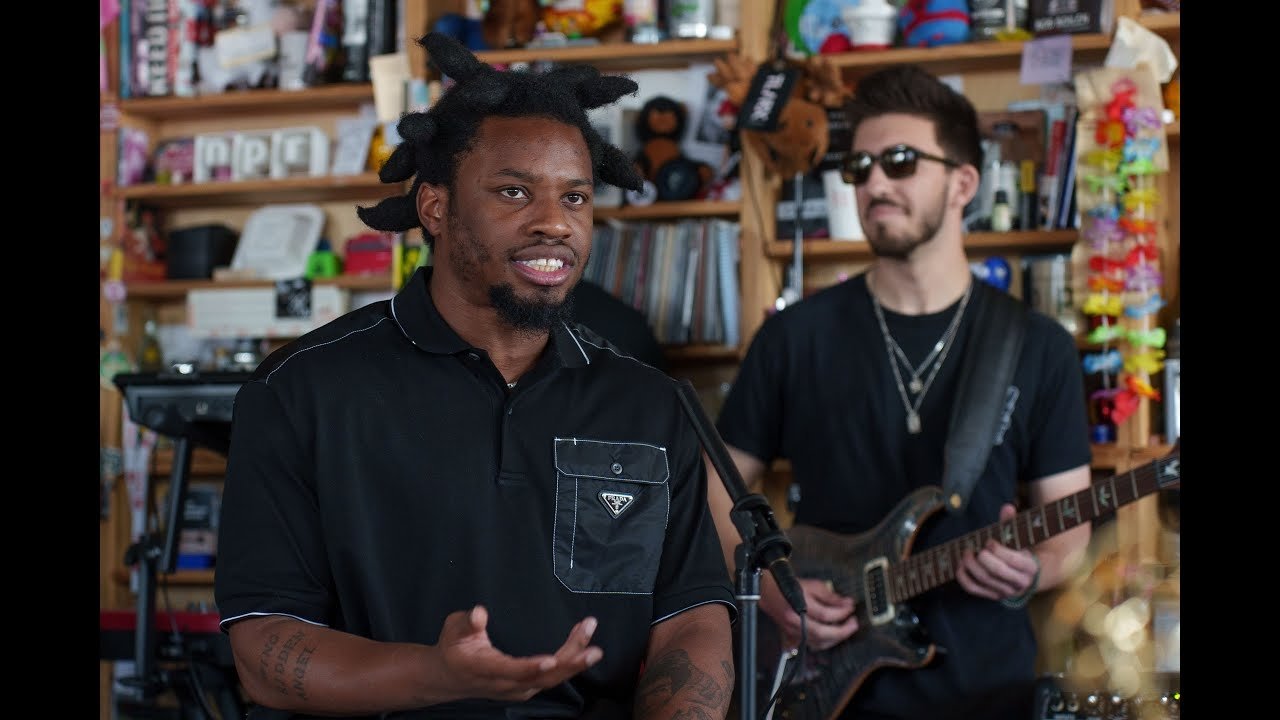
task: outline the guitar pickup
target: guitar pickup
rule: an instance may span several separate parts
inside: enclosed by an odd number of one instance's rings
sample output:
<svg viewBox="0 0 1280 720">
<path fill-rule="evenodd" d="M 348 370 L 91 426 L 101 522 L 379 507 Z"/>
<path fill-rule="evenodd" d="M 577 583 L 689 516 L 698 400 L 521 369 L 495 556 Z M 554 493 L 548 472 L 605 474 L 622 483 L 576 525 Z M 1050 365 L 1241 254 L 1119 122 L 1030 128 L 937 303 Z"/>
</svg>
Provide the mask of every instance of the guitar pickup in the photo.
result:
<svg viewBox="0 0 1280 720">
<path fill-rule="evenodd" d="M 868 562 L 863 568 L 863 586 L 866 590 L 866 599 L 868 615 L 873 626 L 882 625 L 894 619 L 895 615 L 895 607 L 890 598 L 887 575 L 888 561 L 884 556 Z"/>
</svg>

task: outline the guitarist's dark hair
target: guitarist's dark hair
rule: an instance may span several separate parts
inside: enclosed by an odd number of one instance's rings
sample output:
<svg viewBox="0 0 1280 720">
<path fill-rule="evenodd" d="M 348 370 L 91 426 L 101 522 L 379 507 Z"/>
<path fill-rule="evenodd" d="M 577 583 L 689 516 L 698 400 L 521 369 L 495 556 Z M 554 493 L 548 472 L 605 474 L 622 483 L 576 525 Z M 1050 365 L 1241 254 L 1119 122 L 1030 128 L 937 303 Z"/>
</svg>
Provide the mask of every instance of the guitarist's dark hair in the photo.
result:
<svg viewBox="0 0 1280 720">
<path fill-rule="evenodd" d="M 933 123 L 937 140 L 950 159 L 981 169 L 982 151 L 976 109 L 966 97 L 917 65 L 899 63 L 874 72 L 856 82 L 853 98 L 845 105 L 852 135 L 863 120 L 891 113 L 908 114 L 925 118 Z"/>
<path fill-rule="evenodd" d="M 592 66 L 565 65 L 543 73 L 500 71 L 482 62 L 452 37 L 433 31 L 417 41 L 429 54 L 429 60 L 453 82 L 429 111 L 404 114 L 396 128 L 402 140 L 378 172 L 383 183 L 399 183 L 414 178 L 407 195 L 387 198 L 372 207 L 357 207 L 358 217 L 373 229 L 396 232 L 422 227 L 415 200 L 422 182 L 453 188 L 460 159 L 471 150 L 482 121 L 489 117 L 544 117 L 579 128 L 587 144 L 596 178 L 612 185 L 639 191 L 643 181 L 634 165 L 618 147 L 604 141 L 589 122 L 586 110 L 607 105 L 638 90 L 638 84 L 627 76 L 602 75 Z M 434 240 L 424 232 L 428 244 Z"/>
</svg>

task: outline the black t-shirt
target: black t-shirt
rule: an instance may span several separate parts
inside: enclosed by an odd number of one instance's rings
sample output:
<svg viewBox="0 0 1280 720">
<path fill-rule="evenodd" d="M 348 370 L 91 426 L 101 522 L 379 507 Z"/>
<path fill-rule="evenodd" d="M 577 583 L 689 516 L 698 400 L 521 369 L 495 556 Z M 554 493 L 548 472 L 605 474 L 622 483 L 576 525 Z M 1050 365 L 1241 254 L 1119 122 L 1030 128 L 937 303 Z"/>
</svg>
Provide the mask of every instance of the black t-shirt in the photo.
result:
<svg viewBox="0 0 1280 720">
<path fill-rule="evenodd" d="M 942 482 L 944 443 L 959 371 L 969 346 L 976 313 L 964 314 L 955 340 L 920 407 L 921 433 L 913 435 L 906 431 L 906 411 L 891 370 L 886 342 L 877 324 L 864 274 L 810 296 L 767 320 L 755 336 L 716 423 L 725 442 L 767 462 L 788 457 L 800 493 L 794 521 L 850 535 L 873 529 L 913 490 Z M 1057 322 L 1033 312 L 1011 387 L 1007 388 L 1001 430 L 986 467 L 963 513 L 937 512 L 928 517 L 916 536 L 912 554 L 998 521 L 1000 504 L 1019 500 L 1023 483 L 1090 462 L 1082 373 L 1073 339 Z M 967 594 L 954 581 L 923 594 L 911 602 L 930 638 L 948 651 L 925 668 L 875 670 L 853 698 L 850 709 L 884 713 L 886 717 L 941 718 L 968 697 L 992 694 L 1033 681 L 1036 643 L 1027 613 Z M 884 310 L 887 326 L 913 365 L 923 361 L 955 315 L 958 303 L 938 313 L 912 317 Z M 979 284 L 973 292 L 992 290 Z"/>
<path fill-rule="evenodd" d="M 628 708 L 652 625 L 698 605 L 720 602 L 736 614 L 729 577 L 706 505 L 705 470 L 673 381 L 655 369 L 604 348 L 600 338 L 582 327 L 557 326 L 543 355 L 511 392 L 483 350 L 470 346 L 448 327 L 430 300 L 426 267 L 392 299 L 356 310 L 285 346 L 264 361 L 236 397 L 222 511 L 215 594 L 224 627 L 252 614 L 282 614 L 382 641 L 435 643 L 446 615 L 482 602 L 489 610 L 488 634 L 500 651 L 519 656 L 550 652 L 560 647 L 572 625 L 589 614 L 600 620 L 592 642 L 604 650 L 604 659 L 587 671 L 509 711 L 492 702 L 460 702 L 390 717 L 576 717 L 601 699 Z"/>
</svg>

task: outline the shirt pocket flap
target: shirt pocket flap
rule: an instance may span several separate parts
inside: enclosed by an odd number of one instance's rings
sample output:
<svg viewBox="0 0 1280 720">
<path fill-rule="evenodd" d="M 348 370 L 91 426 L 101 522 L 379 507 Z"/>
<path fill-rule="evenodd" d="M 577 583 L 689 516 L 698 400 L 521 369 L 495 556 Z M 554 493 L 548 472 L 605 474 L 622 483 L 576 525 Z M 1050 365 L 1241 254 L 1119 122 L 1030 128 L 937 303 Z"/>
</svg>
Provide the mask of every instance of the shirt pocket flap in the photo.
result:
<svg viewBox="0 0 1280 720">
<path fill-rule="evenodd" d="M 555 465 L 560 473 L 572 476 L 596 478 L 603 480 L 656 484 L 666 484 L 669 474 L 666 449 L 648 444 L 557 438 L 555 442 Z"/>
</svg>

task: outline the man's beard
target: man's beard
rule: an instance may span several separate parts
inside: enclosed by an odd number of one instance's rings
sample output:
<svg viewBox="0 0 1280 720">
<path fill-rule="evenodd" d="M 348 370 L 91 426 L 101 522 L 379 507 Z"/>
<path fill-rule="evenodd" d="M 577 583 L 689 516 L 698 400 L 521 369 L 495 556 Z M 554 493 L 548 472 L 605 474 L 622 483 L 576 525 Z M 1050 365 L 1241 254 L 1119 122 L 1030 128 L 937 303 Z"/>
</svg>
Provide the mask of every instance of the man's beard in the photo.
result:
<svg viewBox="0 0 1280 720">
<path fill-rule="evenodd" d="M 876 223 L 868 223 L 864 229 L 868 242 L 875 256 L 888 259 L 907 260 L 915 250 L 935 237 L 943 222 L 947 198 L 943 197 L 932 212 L 920 213 L 921 220 L 919 232 L 914 234 L 909 230 L 904 234 L 888 235 L 883 228 Z"/>
<path fill-rule="evenodd" d="M 573 294 L 567 294 L 563 302 L 555 302 L 550 292 L 540 292 L 536 299 L 523 299 L 517 296 L 511 284 L 504 283 L 489 287 L 490 302 L 502 321 L 518 331 L 546 332 L 560 322 L 571 320 L 573 313 Z"/>
<path fill-rule="evenodd" d="M 572 295 L 566 295 L 564 302 L 555 302 L 552 288 L 540 289 L 534 299 L 523 299 L 517 296 L 510 282 L 488 287 L 490 303 L 502 321 L 518 331 L 534 333 L 545 332 L 561 321 L 570 319 L 572 315 Z M 482 266 L 493 261 L 492 253 L 478 241 L 476 237 L 458 221 L 456 216 L 449 214 L 447 220 L 456 243 L 451 246 L 448 260 L 459 277 L 466 281 L 479 280 Z"/>
</svg>

